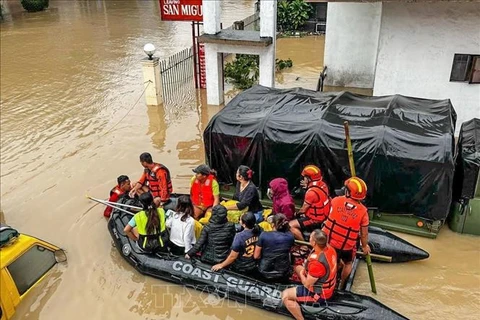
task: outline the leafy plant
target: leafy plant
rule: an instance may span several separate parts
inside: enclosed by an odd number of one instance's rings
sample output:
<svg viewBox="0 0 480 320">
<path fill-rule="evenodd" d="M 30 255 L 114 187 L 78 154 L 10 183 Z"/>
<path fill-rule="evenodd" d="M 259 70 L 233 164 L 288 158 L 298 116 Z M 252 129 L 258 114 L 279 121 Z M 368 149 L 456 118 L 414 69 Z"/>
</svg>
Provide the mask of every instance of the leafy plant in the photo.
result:
<svg viewBox="0 0 480 320">
<path fill-rule="evenodd" d="M 277 23 L 281 31 L 295 31 L 302 27 L 309 18 L 313 11 L 312 6 L 303 0 L 283 0 L 278 3 L 277 8 Z"/>
<path fill-rule="evenodd" d="M 247 89 L 251 87 L 258 82 L 259 74 L 259 56 L 255 55 L 237 54 L 235 61 L 229 62 L 225 65 L 224 74 L 227 82 L 233 84 L 234 87 L 241 90 Z M 276 59 L 276 70 L 280 71 L 284 69 L 292 67 L 293 63 L 291 59 L 283 60 Z"/>
<path fill-rule="evenodd" d="M 49 0 L 21 0 L 21 5 L 22 3 L 23 8 L 29 12 L 36 12 L 41 11 L 49 7 Z"/>
</svg>

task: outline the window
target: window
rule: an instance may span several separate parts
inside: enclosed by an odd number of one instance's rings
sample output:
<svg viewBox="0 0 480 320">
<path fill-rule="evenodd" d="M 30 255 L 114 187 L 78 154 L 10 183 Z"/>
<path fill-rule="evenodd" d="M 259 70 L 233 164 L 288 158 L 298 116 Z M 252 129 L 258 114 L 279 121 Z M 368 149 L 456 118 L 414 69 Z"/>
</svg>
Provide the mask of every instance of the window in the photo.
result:
<svg viewBox="0 0 480 320">
<path fill-rule="evenodd" d="M 464 54 L 455 54 L 454 56 L 451 74 L 450 81 L 461 82 L 466 82 L 475 84 L 480 82 L 480 55 Z"/>
<path fill-rule="evenodd" d="M 20 295 L 22 295 L 31 287 L 48 271 L 57 263 L 53 252 L 41 246 L 37 245 L 31 248 L 7 267 L 7 268 L 13 279 L 16 285 Z"/>
</svg>

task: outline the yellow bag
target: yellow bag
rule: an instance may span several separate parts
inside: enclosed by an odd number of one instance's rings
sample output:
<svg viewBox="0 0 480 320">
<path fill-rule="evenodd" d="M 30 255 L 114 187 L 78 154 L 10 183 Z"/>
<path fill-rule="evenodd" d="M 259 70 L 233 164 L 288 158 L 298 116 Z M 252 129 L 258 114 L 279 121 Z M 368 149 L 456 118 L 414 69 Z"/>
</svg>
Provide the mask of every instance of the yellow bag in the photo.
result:
<svg viewBox="0 0 480 320">
<path fill-rule="evenodd" d="M 207 224 L 208 223 L 210 218 L 212 214 L 212 212 L 211 211 L 207 211 L 204 216 L 200 220 L 199 218 L 199 222 L 203 225 Z"/>
<path fill-rule="evenodd" d="M 195 220 L 194 220 L 195 222 L 194 226 L 195 238 L 198 240 L 200 236 L 201 232 L 203 228 L 203 226 L 199 221 Z"/>
<path fill-rule="evenodd" d="M 273 229 L 271 225 L 271 224 L 266 221 L 263 221 L 258 224 L 263 230 L 265 232 L 273 231 Z"/>
<path fill-rule="evenodd" d="M 267 220 L 268 216 L 270 216 L 272 213 L 272 209 L 264 209 L 263 213 L 263 217 L 265 221 Z"/>
<path fill-rule="evenodd" d="M 248 207 L 247 207 L 242 210 L 228 210 L 227 213 L 227 218 L 229 222 L 238 223 L 240 223 L 239 222 L 241 215 L 242 215 L 248 211 Z M 227 207 L 238 203 L 238 201 L 234 200 L 229 200 L 227 201 L 222 201 L 220 204 Z"/>
</svg>

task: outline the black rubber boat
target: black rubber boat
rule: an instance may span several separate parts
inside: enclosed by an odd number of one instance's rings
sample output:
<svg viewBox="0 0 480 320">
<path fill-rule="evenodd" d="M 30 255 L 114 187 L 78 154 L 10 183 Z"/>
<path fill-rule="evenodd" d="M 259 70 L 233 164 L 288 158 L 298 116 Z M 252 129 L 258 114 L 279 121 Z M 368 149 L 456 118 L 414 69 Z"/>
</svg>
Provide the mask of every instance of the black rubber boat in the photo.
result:
<svg viewBox="0 0 480 320">
<path fill-rule="evenodd" d="M 163 280 L 214 294 L 226 298 L 280 314 L 291 316 L 281 302 L 281 292 L 288 286 L 284 284 L 268 284 L 231 271 L 214 272 L 210 271 L 210 266 L 195 260 L 187 260 L 182 257 L 173 256 L 166 254 L 159 254 L 153 255 L 143 253 L 134 242 L 124 235 L 123 230 L 131 217 L 130 215 L 114 210 L 108 224 L 108 228 L 117 249 L 125 260 L 141 273 Z M 395 320 L 408 319 L 398 313 L 370 297 L 356 294 L 349 291 L 340 291 L 328 302 L 328 306 L 303 306 L 302 308 L 305 319 L 372 319 Z M 353 272 L 346 287 L 351 288 L 354 276 Z M 355 266 L 359 263 L 357 259 Z"/>
</svg>

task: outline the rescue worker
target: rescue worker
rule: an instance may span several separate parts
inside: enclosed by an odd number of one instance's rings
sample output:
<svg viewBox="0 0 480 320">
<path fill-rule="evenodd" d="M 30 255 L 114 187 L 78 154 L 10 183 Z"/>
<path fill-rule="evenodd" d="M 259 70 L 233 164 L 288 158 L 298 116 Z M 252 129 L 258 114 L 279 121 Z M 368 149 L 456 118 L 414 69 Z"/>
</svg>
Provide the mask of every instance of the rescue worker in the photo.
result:
<svg viewBox="0 0 480 320">
<path fill-rule="evenodd" d="M 368 232 L 369 218 L 367 208 L 360 202 L 366 198 L 367 190 L 366 183 L 361 179 L 357 177 L 353 177 L 346 180 L 344 184 L 345 195 L 336 197 L 332 200 L 331 207 L 331 211 L 324 225 L 323 230 L 328 236 L 330 245 L 335 248 L 342 267 L 341 280 L 341 287 L 345 286 L 345 281 L 351 273 L 352 268 L 352 264 L 355 258 L 357 241 L 359 234 L 363 251 L 366 255 L 370 253 L 370 248 L 368 244 Z"/>
<path fill-rule="evenodd" d="M 296 320 L 303 320 L 304 318 L 299 304 L 316 304 L 327 305 L 326 301 L 332 297 L 335 289 L 337 269 L 337 255 L 335 249 L 327 244 L 327 235 L 319 229 L 316 229 L 311 233 L 309 241 L 313 249 L 311 253 L 304 263 L 305 267 L 301 265 L 296 266 L 294 269 L 296 273 L 301 280 L 302 285 L 296 287 L 285 289 L 282 293 L 282 300 L 285 306 Z"/>
<path fill-rule="evenodd" d="M 218 183 L 215 176 L 216 172 L 207 165 L 203 164 L 192 170 L 196 175 L 192 177 L 190 187 L 190 195 L 194 208 L 194 217 L 197 221 L 204 216 L 207 211 L 211 211 L 212 207 L 220 203 L 220 191 Z"/>
<path fill-rule="evenodd" d="M 289 192 L 287 179 L 282 178 L 275 178 L 269 183 L 269 187 L 267 191 L 267 195 L 272 201 L 272 213 L 274 214 L 281 213 L 285 215 L 288 221 L 293 220 L 295 213 L 295 206 L 294 201 L 292 197 Z"/>
<path fill-rule="evenodd" d="M 131 239 L 138 242 L 137 243 L 139 247 L 146 252 L 152 253 L 167 250 L 168 234 L 166 230 L 165 212 L 162 208 L 158 208 L 155 204 L 152 196 L 149 192 L 145 192 L 138 197 L 141 202 L 144 209 L 134 215 L 124 229 L 125 234 Z M 133 232 L 133 228 L 136 228 L 138 235 Z"/>
<path fill-rule="evenodd" d="M 165 207 L 163 208 L 173 210 L 175 209 L 175 205 L 170 198 L 170 196 L 173 190 L 169 169 L 163 165 L 158 163 L 154 163 L 151 154 L 145 152 L 140 155 L 140 163 L 144 168 L 144 172 L 140 179 L 135 184 L 130 192 L 130 197 L 132 197 L 136 194 L 141 194 L 145 192 L 151 192 L 154 199 L 155 205 Z"/>
<path fill-rule="evenodd" d="M 128 176 L 124 175 L 122 175 L 117 178 L 117 184 L 110 192 L 110 196 L 108 200 L 110 202 L 117 202 L 121 196 L 127 193 L 131 190 L 131 183 Z M 111 206 L 107 206 L 104 212 L 104 217 L 109 218 L 111 214 L 113 209 Z"/>
<path fill-rule="evenodd" d="M 257 244 L 261 230 L 256 223 L 256 219 L 253 213 L 247 212 L 241 216 L 240 221 L 243 228 L 243 231 L 236 233 L 231 248 L 229 256 L 222 262 L 211 267 L 211 271 L 218 271 L 232 264 L 232 269 L 237 272 L 251 275 L 256 272 L 256 262 L 254 258 L 255 245 Z"/>
<path fill-rule="evenodd" d="M 303 170 L 301 174 L 303 178 L 301 185 L 302 187 L 307 189 L 306 191 L 303 205 L 297 214 L 301 216 L 294 220 L 290 221 L 291 231 L 297 240 L 305 240 L 301 231 L 311 231 L 315 229 L 321 229 L 323 223 L 329 214 L 331 206 L 331 201 L 327 185 L 322 180 L 321 170 L 316 165 L 308 165 Z"/>
</svg>

